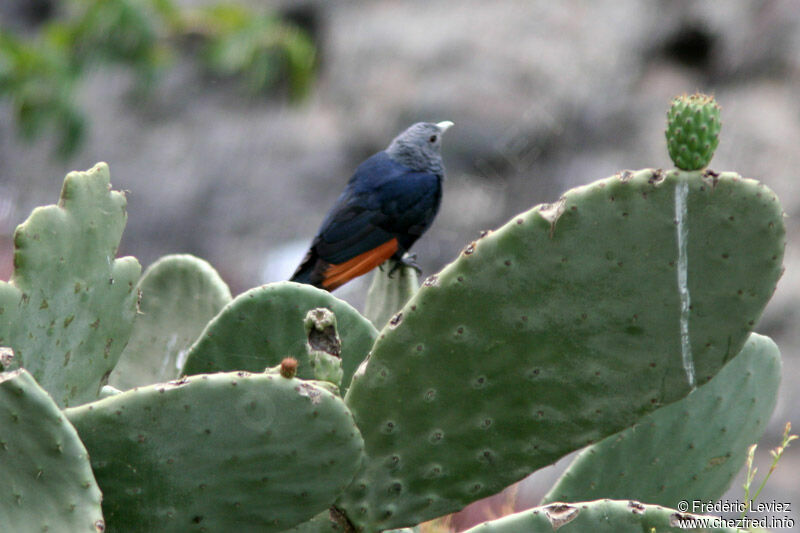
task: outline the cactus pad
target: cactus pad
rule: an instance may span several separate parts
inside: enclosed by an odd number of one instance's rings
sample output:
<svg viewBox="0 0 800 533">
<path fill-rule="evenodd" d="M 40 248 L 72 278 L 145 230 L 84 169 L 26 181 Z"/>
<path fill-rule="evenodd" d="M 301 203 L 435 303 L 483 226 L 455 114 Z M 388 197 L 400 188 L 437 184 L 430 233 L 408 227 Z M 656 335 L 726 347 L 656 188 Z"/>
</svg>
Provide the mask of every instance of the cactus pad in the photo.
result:
<svg viewBox="0 0 800 533">
<path fill-rule="evenodd" d="M 737 533 L 736 528 L 716 527 L 690 527 L 688 520 L 713 518 L 679 512 L 675 510 L 654 505 L 640 503 L 636 501 L 599 500 L 572 504 L 553 504 L 523 511 L 470 528 L 466 533 L 552 533 L 556 530 L 560 533 L 583 533 L 589 531 L 593 533 L 680 533 L 693 531 L 707 533 Z"/>
<path fill-rule="evenodd" d="M 134 389 L 93 403 L 64 411 L 88 448 L 93 467 L 104 496 L 103 506 L 109 531 L 180 533 L 205 531 L 278 532 L 309 519 L 326 509 L 352 478 L 361 461 L 363 442 L 350 414 L 340 398 L 315 384 L 273 373 L 251 374 L 239 372 L 194 376 L 170 383 Z"/>
<path fill-rule="evenodd" d="M 715 101 L 713 97 L 698 93 L 690 96 L 685 95 L 674 98 L 667 114 L 668 123 L 666 133 L 668 150 L 671 158 L 676 167 L 683 170 L 699 170 L 708 166 L 718 145 L 721 126 L 720 115 L 720 107 Z"/>
<path fill-rule="evenodd" d="M 401 307 L 415 294 L 419 287 L 417 271 L 411 266 L 403 264 L 398 264 L 393 260 L 389 260 L 379 268 L 374 270 L 373 278 L 368 291 L 365 303 L 364 314 L 377 328 L 382 328 Z"/>
<path fill-rule="evenodd" d="M 298 378 L 314 379 L 314 373 L 308 362 L 304 321 L 308 311 L 322 306 L 335 314 L 341 338 L 341 354 L 343 374 L 342 389 L 346 389 L 355 370 L 368 353 L 377 335 L 375 328 L 350 305 L 327 292 L 308 285 L 291 282 L 279 282 L 255 288 L 239 295 L 212 320 L 189 352 L 183 373 L 187 375 L 221 371 L 243 370 L 257 372 L 279 364 L 284 357 L 293 357 L 299 361 Z"/>
<path fill-rule="evenodd" d="M 551 491 L 545 497 L 542 503 L 580 501 L 602 498 L 624 499 L 631 498 L 667 506 L 677 506 L 679 501 L 715 501 L 723 495 L 745 462 L 748 448 L 760 439 L 776 403 L 780 376 L 780 354 L 777 347 L 768 337 L 752 334 L 739 355 L 732 360 L 709 382 L 679 401 L 659 409 L 643 418 L 633 427 L 611 436 L 581 452 Z"/>
<path fill-rule="evenodd" d="M 133 257 L 114 259 L 127 216 L 125 195 L 110 190 L 108 165 L 100 163 L 87 172 L 72 172 L 65 178 L 58 205 L 36 208 L 26 222 L 17 227 L 15 234 L 14 272 L 9 283 L 0 282 L 0 344 L 14 349 L 19 366 L 26 368 L 60 406 L 74 405 L 96 399 L 128 340 L 136 311 L 137 295 L 135 287 L 141 268 Z"/>
<path fill-rule="evenodd" d="M 190 255 L 168 255 L 153 263 L 143 274 L 138 284 L 141 298 L 131 337 L 110 377 L 110 383 L 116 387 L 126 389 L 170 380 L 179 376 L 187 350 L 198 337 L 207 324 L 232 298 L 229 288 L 209 263 Z"/>
<path fill-rule="evenodd" d="M 567 192 L 557 204 L 538 206 L 468 246 L 457 260 L 426 280 L 418 292 L 381 332 L 366 364 L 356 374 L 346 399 L 364 438 L 368 461 L 338 504 L 357 527 L 389 528 L 415 524 L 452 511 L 501 489 L 565 455 L 632 425 L 641 416 L 687 395 L 695 385 L 705 383 L 741 349 L 775 287 L 782 270 L 784 228 L 780 204 L 768 187 L 732 174 L 647 170 L 623 173 Z"/>
<path fill-rule="evenodd" d="M 25 369 L 0 374 L 0 481 L 0 530 L 10 532 L 28 532 L 75 533 L 104 532 L 104 522 L 101 510 L 101 493 L 94 478 L 87 453 L 73 426 L 69 424 L 58 407 Z"/>
</svg>

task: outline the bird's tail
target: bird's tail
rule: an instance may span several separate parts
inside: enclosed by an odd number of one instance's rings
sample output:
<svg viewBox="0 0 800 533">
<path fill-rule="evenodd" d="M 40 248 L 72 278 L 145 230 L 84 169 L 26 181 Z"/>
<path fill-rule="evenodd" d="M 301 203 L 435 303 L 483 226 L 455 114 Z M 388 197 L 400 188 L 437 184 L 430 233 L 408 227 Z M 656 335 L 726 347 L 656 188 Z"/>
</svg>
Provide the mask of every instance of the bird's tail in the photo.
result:
<svg viewBox="0 0 800 533">
<path fill-rule="evenodd" d="M 298 269 L 292 276 L 289 281 L 306 284 L 312 284 L 310 279 L 311 275 L 311 269 L 302 270 Z"/>
<path fill-rule="evenodd" d="M 317 263 L 318 257 L 313 248 L 313 246 L 306 254 L 303 260 L 289 280 L 294 282 L 308 284 L 321 288 L 321 281 L 318 275 L 315 275 L 315 270 Z"/>
<path fill-rule="evenodd" d="M 290 280 L 300 283 L 306 283 L 325 290 L 332 291 L 351 280 L 370 271 L 392 257 L 397 254 L 399 243 L 395 237 L 389 241 L 338 264 L 332 264 L 320 258 L 312 247 L 308 252 Z"/>
</svg>

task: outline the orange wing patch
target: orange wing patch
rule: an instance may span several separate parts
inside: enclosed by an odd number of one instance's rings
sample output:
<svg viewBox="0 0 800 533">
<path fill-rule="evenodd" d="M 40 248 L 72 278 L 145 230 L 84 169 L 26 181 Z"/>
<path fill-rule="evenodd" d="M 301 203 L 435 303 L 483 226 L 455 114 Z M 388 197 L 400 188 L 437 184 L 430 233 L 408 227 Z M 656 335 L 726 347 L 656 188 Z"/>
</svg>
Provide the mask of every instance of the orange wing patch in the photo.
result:
<svg viewBox="0 0 800 533">
<path fill-rule="evenodd" d="M 392 256 L 398 250 L 398 243 L 397 239 L 393 239 L 373 249 L 359 255 L 341 264 L 332 264 L 324 271 L 323 276 L 322 287 L 329 291 L 333 290 L 354 278 L 364 274 L 381 264 Z"/>
</svg>

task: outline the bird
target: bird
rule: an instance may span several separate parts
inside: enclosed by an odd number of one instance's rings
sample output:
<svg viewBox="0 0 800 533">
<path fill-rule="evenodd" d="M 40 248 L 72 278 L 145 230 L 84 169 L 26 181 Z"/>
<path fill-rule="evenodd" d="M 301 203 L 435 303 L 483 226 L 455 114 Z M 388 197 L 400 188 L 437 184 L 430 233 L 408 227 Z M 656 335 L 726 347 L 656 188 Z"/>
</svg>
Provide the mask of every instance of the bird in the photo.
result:
<svg viewBox="0 0 800 533">
<path fill-rule="evenodd" d="M 323 221 L 306 254 L 290 280 L 332 291 L 351 280 L 368 272 L 390 259 L 396 260 L 395 267 L 405 263 L 419 270 L 413 258 L 403 258 L 410 248 L 431 225 L 440 207 L 445 173 L 441 152 L 442 135 L 455 124 L 449 120 L 436 123 L 421 122 L 414 124 L 394 138 L 386 149 L 371 156 L 359 165 Z"/>
</svg>

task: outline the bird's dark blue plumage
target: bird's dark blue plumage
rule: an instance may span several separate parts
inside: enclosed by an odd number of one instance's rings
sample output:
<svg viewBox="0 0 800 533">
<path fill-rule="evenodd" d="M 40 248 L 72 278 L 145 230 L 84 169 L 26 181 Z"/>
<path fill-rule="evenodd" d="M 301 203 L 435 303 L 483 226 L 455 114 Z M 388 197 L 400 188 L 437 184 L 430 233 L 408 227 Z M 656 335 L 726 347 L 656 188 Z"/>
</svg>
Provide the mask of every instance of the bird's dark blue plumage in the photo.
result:
<svg viewBox="0 0 800 533">
<path fill-rule="evenodd" d="M 430 226 L 438 211 L 441 202 L 444 173 L 440 152 L 441 135 L 452 123 L 444 122 L 439 124 L 417 123 L 397 137 L 387 149 L 370 157 L 359 166 L 323 222 L 306 256 L 290 280 L 331 290 L 368 271 L 390 258 L 399 259 Z"/>
</svg>

